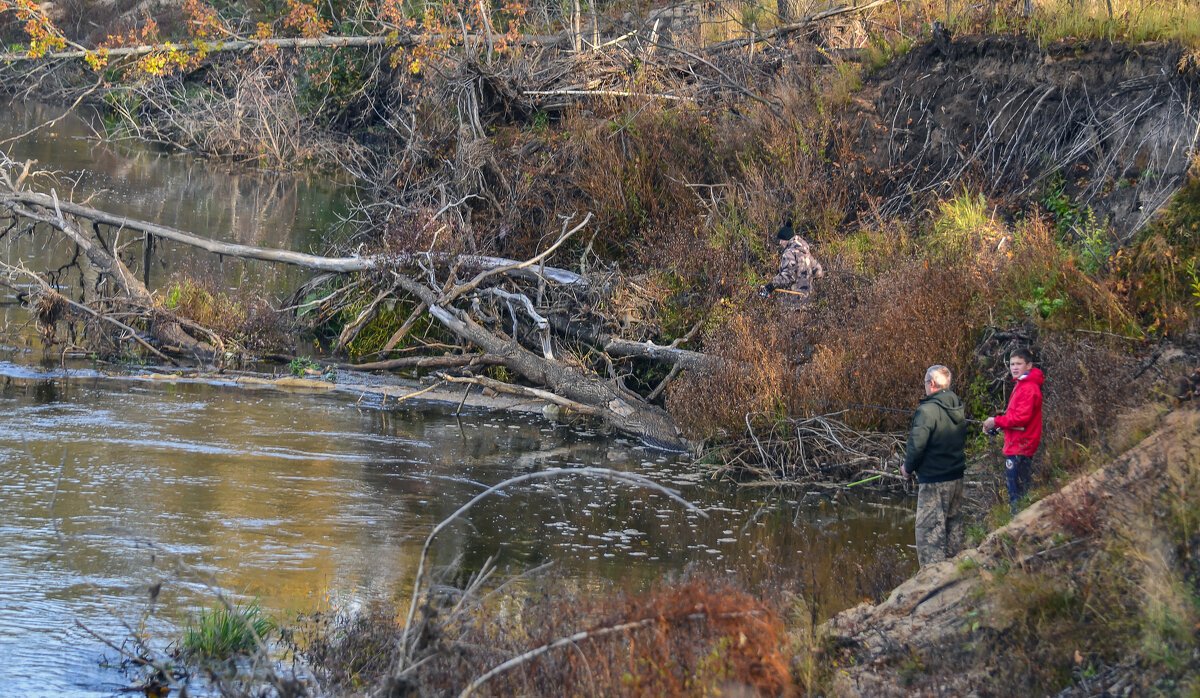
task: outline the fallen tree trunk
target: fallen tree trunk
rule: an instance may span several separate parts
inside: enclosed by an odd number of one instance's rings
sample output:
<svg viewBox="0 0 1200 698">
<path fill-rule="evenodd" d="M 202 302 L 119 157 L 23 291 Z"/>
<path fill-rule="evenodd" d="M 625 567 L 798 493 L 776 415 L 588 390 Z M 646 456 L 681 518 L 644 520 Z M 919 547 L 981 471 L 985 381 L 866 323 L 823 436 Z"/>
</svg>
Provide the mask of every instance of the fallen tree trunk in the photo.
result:
<svg viewBox="0 0 1200 698">
<path fill-rule="evenodd" d="M 358 364 L 339 364 L 340 368 L 362 371 L 381 370 L 393 370 L 401 368 L 433 368 L 440 369 L 495 365 L 504 364 L 504 358 L 485 354 L 460 354 L 458 355 L 409 357 Z"/>
<path fill-rule="evenodd" d="M 513 339 L 502 338 L 475 323 L 470 317 L 442 304 L 436 291 L 407 277 L 397 275 L 397 281 L 404 290 L 427 304 L 431 315 L 454 334 L 480 347 L 487 353 L 501 358 L 504 365 L 532 382 L 547 386 L 555 393 L 575 402 L 595 407 L 597 413 L 621 432 L 637 437 L 648 445 L 673 451 L 686 451 L 689 446 L 672 418 L 665 411 L 641 401 L 593 375 L 589 375 L 572 366 L 543 358 L 523 348 Z"/>
<path fill-rule="evenodd" d="M 66 235 L 78 248 L 93 267 L 111 282 L 121 296 L 146 314 L 151 335 L 168 349 L 180 354 L 193 357 L 199 363 L 206 364 L 220 361 L 221 355 L 212 345 L 194 338 L 184 330 L 178 317 L 162 309 L 145 285 L 128 270 L 123 263 L 79 228 L 78 224 L 64 216 L 56 197 L 47 197 L 49 206 L 41 204 L 26 206 L 18 199 L 0 196 L 0 203 L 18 216 L 47 224 Z"/>
<path fill-rule="evenodd" d="M 59 201 L 48 195 L 25 191 L 0 193 L 0 205 L 10 208 L 14 205 L 24 204 L 62 211 L 95 222 L 139 232 L 201 249 L 220 255 L 286 264 L 319 271 L 339 273 L 351 273 L 365 271 L 387 264 L 403 263 L 419 256 L 424 257 L 425 253 L 415 253 L 399 257 L 395 255 L 374 255 L 363 257 L 327 257 L 285 250 L 258 247 L 233 243 L 224 243 L 173 228 L 114 214 L 73 202 Z M 455 256 L 439 253 L 428 253 L 433 260 L 444 263 L 455 263 L 469 267 L 489 270 L 518 265 L 518 260 L 480 255 L 463 255 Z M 526 267 L 515 270 L 514 274 L 530 280 L 546 279 L 560 284 L 573 285 L 586 285 L 582 277 L 569 271 L 551 267 Z"/>
<path fill-rule="evenodd" d="M 122 263 L 65 217 L 64 211 L 100 223 L 137 231 L 225 255 L 289 264 L 326 272 L 368 271 L 387 264 L 393 278 L 388 282 L 417 300 L 430 316 L 453 334 L 483 350 L 483 354 L 434 357 L 412 357 L 357 366 L 367 370 L 412 367 L 441 368 L 502 365 L 534 384 L 542 385 L 575 410 L 602 417 L 616 429 L 657 448 L 680 451 L 690 447 L 670 415 L 614 382 L 556 359 L 548 350 L 543 357 L 521 347 L 516 340 L 485 328 L 452 303 L 470 299 L 474 309 L 482 301 L 522 310 L 540 323 L 546 340 L 551 328 L 528 297 L 493 286 L 497 280 L 521 278 L 565 283 L 586 288 L 584 279 L 568 271 L 543 266 L 547 258 L 591 219 L 591 215 L 560 235 L 558 241 L 533 258 L 523 261 L 475 256 L 449 257 L 450 277 L 444 283 L 436 279 L 431 262 L 436 255 L 412 254 L 411 260 L 422 263 L 420 281 L 399 271 L 396 256 L 327 258 L 300 253 L 217 242 L 163 226 L 119 216 L 79 204 L 57 201 L 57 197 L 23 191 L 6 176 L 11 191 L 0 194 L 0 204 L 20 216 L 50 225 L 66 234 L 99 272 L 112 280 L 116 291 L 150 317 L 152 335 L 168 346 L 173 346 L 207 364 L 220 355 L 216 350 L 186 333 L 177 318 L 159 308 L 152 294 Z M 673 348 L 609 338 L 605 342 L 616 355 L 636 355 L 689 367 L 705 365 L 704 355 Z M 465 264 L 483 269 L 461 283 L 452 276 Z"/>
<path fill-rule="evenodd" d="M 596 331 L 592 325 L 571 319 L 565 312 L 548 313 L 547 319 L 554 329 L 563 334 L 602 348 L 609 355 L 631 358 L 640 358 L 678 367 L 685 370 L 710 370 L 719 366 L 722 359 L 704 353 L 655 344 L 651 342 L 635 342 Z"/>
</svg>

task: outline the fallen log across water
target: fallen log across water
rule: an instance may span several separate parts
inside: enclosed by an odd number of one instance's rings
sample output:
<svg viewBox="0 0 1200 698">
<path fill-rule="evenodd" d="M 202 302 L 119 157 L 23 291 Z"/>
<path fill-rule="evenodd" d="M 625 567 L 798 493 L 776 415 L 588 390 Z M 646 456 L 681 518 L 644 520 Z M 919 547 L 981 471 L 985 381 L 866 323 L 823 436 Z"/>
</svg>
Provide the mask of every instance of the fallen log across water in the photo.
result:
<svg viewBox="0 0 1200 698">
<path fill-rule="evenodd" d="M 94 222 L 134 231 L 194 247 L 225 256 L 286 264 L 316 271 L 347 273 L 366 271 L 386 263 L 404 262 L 393 255 L 381 255 L 338 257 L 328 257 L 292 251 L 221 242 L 166 226 L 122 216 L 84 205 L 67 201 L 58 201 L 50 195 L 27 191 L 9 191 L 0 193 L 0 205 L 13 210 L 13 206 L 34 206 L 46 209 L 56 208 L 68 214 Z M 582 277 L 569 271 L 552 267 L 522 268 L 512 270 L 512 274 L 531 280 L 542 278 L 561 284 L 576 285 L 585 283 Z M 452 260 L 465 266 L 488 270 L 519 265 L 518 260 L 482 255 L 459 255 Z M 431 260 L 443 263 L 451 261 L 451 256 L 430 251 Z"/>
<path fill-rule="evenodd" d="M 620 432 L 658 448 L 681 451 L 691 447 L 670 415 L 621 383 L 616 376 L 603 377 L 587 367 L 562 360 L 565 337 L 556 335 L 546 317 L 557 287 L 587 293 L 588 280 L 567 270 L 545 266 L 548 258 L 592 219 L 591 214 L 565 222 L 556 242 L 532 258 L 522 261 L 476 255 L 453 255 L 429 251 L 355 257 L 325 257 L 289 251 L 218 242 L 175 229 L 114 214 L 21 188 L 29 169 L 14 178 L 11 167 L 0 174 L 7 191 L 0 191 L 0 208 L 7 209 L 13 222 L 24 220 L 47 225 L 73 242 L 91 271 L 109 284 L 108 302 L 116 299 L 147 328 L 145 338 L 129 322 L 117 323 L 126 331 L 123 340 L 135 339 L 155 353 L 163 351 L 207 365 L 221 364 L 227 357 L 220 336 L 166 309 L 110 248 L 100 232 L 100 225 L 142 233 L 144 240 L 159 237 L 226 256 L 288 264 L 326 273 L 356 274 L 375 307 L 392 292 L 416 302 L 416 313 L 424 313 L 462 343 L 449 354 L 416 356 L 376 362 L 354 368 L 383 370 L 407 367 L 455 370 L 447 379 L 487 384 L 490 379 L 473 375 L 472 370 L 501 365 L 535 387 L 518 386 L 511 389 L 552 401 L 579 413 L 602 418 Z M 681 368 L 703 368 L 707 360 L 701 353 L 596 334 L 603 343 L 588 350 L 601 349 L 616 357 L 633 356 Z M 115 322 L 113 317 L 84 303 L 83 307 L 97 317 Z M 34 284 L 42 295 L 50 293 L 51 283 Z M 92 231 L 89 235 L 77 221 L 90 221 Z M 459 276 L 470 269 L 474 276 Z"/>
</svg>

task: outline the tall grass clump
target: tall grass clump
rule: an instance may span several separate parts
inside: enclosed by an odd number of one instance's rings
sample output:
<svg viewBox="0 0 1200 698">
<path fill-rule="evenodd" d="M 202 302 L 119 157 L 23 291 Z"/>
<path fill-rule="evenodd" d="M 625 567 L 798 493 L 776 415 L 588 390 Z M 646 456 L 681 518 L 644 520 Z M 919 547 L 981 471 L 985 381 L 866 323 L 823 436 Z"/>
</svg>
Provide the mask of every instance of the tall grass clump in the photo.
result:
<svg viewBox="0 0 1200 698">
<path fill-rule="evenodd" d="M 259 290 L 247 285 L 232 291 L 218 290 L 213 277 L 185 271 L 178 273 L 160 294 L 161 302 L 166 309 L 201 326 L 209 328 L 249 350 L 290 345 L 294 339 L 289 336 L 281 316 L 271 305 L 268 296 Z"/>
<path fill-rule="evenodd" d="M 1056 0 L 1039 4 L 1030 22 L 1031 31 L 1044 43 L 1065 39 L 1100 39 L 1117 42 L 1136 43 L 1153 40 L 1178 42 L 1191 47 L 1200 47 L 1200 3 L 1195 0 Z"/>
<path fill-rule="evenodd" d="M 185 656 L 206 660 L 223 660 L 255 652 L 277 627 L 276 620 L 264 613 L 256 600 L 245 605 L 219 603 L 212 608 L 204 610 L 188 621 L 184 629 L 181 644 L 181 651 Z"/>
</svg>

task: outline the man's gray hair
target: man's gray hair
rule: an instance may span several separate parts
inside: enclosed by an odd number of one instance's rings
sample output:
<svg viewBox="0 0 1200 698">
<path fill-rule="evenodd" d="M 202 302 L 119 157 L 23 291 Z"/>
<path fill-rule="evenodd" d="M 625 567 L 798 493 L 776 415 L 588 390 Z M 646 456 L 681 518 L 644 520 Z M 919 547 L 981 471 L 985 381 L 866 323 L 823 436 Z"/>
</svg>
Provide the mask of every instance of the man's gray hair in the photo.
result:
<svg viewBox="0 0 1200 698">
<path fill-rule="evenodd" d="M 933 365 L 927 369 L 925 376 L 925 383 L 932 383 L 935 388 L 939 390 L 950 388 L 952 377 L 951 372 L 945 365 Z"/>
</svg>

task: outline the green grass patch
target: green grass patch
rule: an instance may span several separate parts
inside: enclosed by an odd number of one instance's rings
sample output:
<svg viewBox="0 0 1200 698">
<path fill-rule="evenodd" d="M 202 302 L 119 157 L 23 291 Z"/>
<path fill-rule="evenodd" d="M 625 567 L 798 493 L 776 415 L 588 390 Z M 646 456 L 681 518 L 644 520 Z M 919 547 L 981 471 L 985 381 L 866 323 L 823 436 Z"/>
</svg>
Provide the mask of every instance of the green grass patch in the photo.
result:
<svg viewBox="0 0 1200 698">
<path fill-rule="evenodd" d="M 181 643 L 181 653 L 194 658 L 212 660 L 223 660 L 251 653 L 256 650 L 260 641 L 264 642 L 277 627 L 276 620 L 262 612 L 257 600 L 245 605 L 236 604 L 230 605 L 220 603 L 210 609 L 204 610 L 189 620 L 185 626 Z"/>
</svg>

